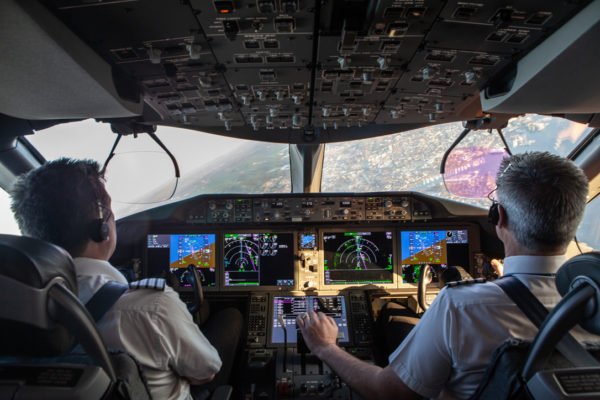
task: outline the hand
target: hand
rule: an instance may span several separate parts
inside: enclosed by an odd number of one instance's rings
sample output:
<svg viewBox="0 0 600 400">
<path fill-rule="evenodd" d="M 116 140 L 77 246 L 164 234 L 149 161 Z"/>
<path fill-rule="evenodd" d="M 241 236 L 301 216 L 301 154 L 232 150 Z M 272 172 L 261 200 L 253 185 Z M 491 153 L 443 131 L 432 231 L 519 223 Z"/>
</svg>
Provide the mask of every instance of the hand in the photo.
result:
<svg viewBox="0 0 600 400">
<path fill-rule="evenodd" d="M 490 262 L 492 267 L 493 267 L 499 277 L 503 276 L 504 267 L 502 262 L 500 260 L 496 259 L 492 259 Z"/>
<path fill-rule="evenodd" d="M 298 315 L 297 322 L 303 335 L 306 344 L 311 351 L 319 357 L 322 350 L 332 345 L 336 347 L 336 344 L 338 329 L 337 325 L 333 319 L 323 313 L 311 311 L 310 313 Z"/>
</svg>

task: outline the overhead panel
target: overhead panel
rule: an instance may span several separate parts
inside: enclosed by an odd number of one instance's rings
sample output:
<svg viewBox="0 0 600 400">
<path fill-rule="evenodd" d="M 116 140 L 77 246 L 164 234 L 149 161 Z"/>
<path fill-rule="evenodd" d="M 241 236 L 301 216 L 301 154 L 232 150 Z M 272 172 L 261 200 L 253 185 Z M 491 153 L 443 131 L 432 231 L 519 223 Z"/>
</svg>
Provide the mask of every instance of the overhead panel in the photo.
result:
<svg viewBox="0 0 600 400">
<path fill-rule="evenodd" d="M 156 118 L 144 122 L 177 126 L 248 139 L 293 143 L 340 141 L 391 133 L 423 126 L 481 116 L 479 93 L 590 2 L 504 1 L 469 2 L 430 0 L 296 0 L 166 1 L 162 0 L 90 2 L 86 0 L 46 0 L 45 4 L 95 51 L 121 73 L 136 80 L 144 95 L 146 104 L 156 111 Z"/>
</svg>

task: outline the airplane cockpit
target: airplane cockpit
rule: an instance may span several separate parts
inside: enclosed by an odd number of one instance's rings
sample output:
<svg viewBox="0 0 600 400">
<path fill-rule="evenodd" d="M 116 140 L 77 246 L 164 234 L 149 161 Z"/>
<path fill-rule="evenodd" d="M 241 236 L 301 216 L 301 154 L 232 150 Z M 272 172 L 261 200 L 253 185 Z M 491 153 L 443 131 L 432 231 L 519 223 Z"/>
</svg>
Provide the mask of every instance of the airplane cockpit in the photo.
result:
<svg viewBox="0 0 600 400">
<path fill-rule="evenodd" d="M 585 215 L 567 256 L 600 249 L 600 80 L 598 76 L 600 31 L 600 0 L 474 2 L 426 0 L 180 0 L 8 0 L 0 3 L 0 178 L 3 233 L 20 234 L 11 220 L 8 194 L 19 175 L 60 157 L 93 158 L 101 164 L 116 215 L 117 245 L 110 261 L 131 282 L 159 277 L 174 289 L 200 324 L 210 313 L 233 306 L 244 316 L 242 338 L 229 381 L 232 399 L 361 399 L 328 365 L 311 354 L 297 330 L 297 317 L 315 310 L 332 317 L 338 327 L 338 345 L 359 359 L 382 366 L 449 281 L 481 282 L 498 278 L 497 263 L 504 259 L 504 248 L 487 216 L 498 166 L 504 157 L 527 151 L 547 151 L 570 159 L 584 171 L 590 183 Z"/>
</svg>

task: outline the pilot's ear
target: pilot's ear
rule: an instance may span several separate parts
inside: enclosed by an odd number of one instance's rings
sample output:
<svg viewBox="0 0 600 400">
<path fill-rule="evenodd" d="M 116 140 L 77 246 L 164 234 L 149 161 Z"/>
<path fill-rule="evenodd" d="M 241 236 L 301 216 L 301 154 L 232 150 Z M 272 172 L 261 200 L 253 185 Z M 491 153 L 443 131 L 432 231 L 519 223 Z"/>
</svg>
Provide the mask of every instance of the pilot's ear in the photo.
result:
<svg viewBox="0 0 600 400">
<path fill-rule="evenodd" d="M 508 223 L 508 217 L 505 210 L 501 204 L 498 204 L 498 221 L 497 226 L 506 227 Z"/>
</svg>

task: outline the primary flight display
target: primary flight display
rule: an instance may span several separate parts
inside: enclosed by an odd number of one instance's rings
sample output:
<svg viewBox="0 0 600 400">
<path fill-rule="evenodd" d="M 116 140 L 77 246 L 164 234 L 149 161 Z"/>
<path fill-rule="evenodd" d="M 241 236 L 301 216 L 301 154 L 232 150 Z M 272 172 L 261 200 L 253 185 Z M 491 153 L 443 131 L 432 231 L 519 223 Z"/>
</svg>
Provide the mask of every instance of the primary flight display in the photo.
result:
<svg viewBox="0 0 600 400">
<path fill-rule="evenodd" d="M 215 259 L 215 249 L 216 235 L 212 233 L 201 233 L 199 234 L 150 234 L 147 238 L 147 245 L 149 269 L 157 271 L 149 271 L 149 275 L 159 275 L 163 272 L 168 271 L 176 275 L 181 286 L 191 286 L 190 278 L 186 274 L 186 270 L 192 264 L 197 270 L 203 286 L 216 286 Z"/>
<path fill-rule="evenodd" d="M 400 235 L 401 249 L 402 277 L 404 282 L 417 283 L 420 275 L 420 271 L 423 265 L 428 264 L 439 269 L 449 266 L 461 266 L 468 265 L 468 230 L 423 230 L 421 231 L 402 231 Z M 438 281 L 434 271 L 434 276 L 433 281 Z"/>
</svg>

